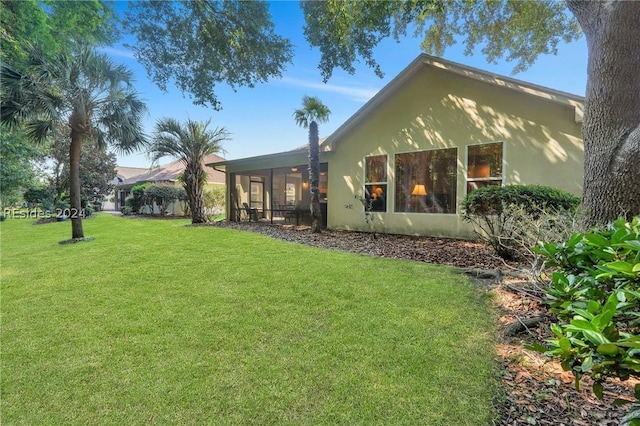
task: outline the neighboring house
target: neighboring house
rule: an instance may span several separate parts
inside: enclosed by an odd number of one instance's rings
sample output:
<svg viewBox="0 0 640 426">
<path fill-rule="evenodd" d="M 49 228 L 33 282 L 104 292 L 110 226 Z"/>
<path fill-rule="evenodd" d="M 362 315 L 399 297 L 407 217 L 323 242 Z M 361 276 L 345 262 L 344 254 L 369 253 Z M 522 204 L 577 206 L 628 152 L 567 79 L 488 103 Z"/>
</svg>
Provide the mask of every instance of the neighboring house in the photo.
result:
<svg viewBox="0 0 640 426">
<path fill-rule="evenodd" d="M 118 210 L 125 205 L 126 199 L 131 193 L 131 188 L 140 184 L 150 182 L 156 184 L 176 185 L 181 186 L 178 180 L 179 176 L 184 172 L 184 166 L 181 161 L 177 160 L 166 165 L 150 169 L 138 169 L 142 172 L 133 175 L 116 184 L 116 190 L 118 195 L 116 201 L 116 209 Z M 203 164 L 205 172 L 207 173 L 207 182 L 204 189 L 206 190 L 225 185 L 225 173 L 215 169 L 207 164 L 223 161 L 225 158 L 212 154 L 205 157 Z M 173 203 L 167 210 L 170 214 L 179 215 L 183 214 L 182 206 L 178 203 Z M 160 213 L 156 206 L 153 213 Z"/>
<path fill-rule="evenodd" d="M 535 184 L 549 185 L 580 195 L 582 190 L 583 145 L 581 131 L 584 98 L 422 54 L 321 144 L 320 192 L 326 225 L 332 229 L 369 230 L 359 198 L 364 197 L 372 202 L 376 231 L 391 233 L 473 238 L 472 227 L 461 218 L 461 202 L 469 191 L 486 185 Z M 267 219 L 277 214 L 283 205 L 295 204 L 305 208 L 309 205 L 307 150 L 303 148 L 293 151 L 220 162 L 213 165 L 226 172 L 228 219 L 235 220 L 241 216 L 235 211 L 246 203 Z"/>
<path fill-rule="evenodd" d="M 117 189 L 117 186 L 122 183 L 127 179 L 140 174 L 144 173 L 149 170 L 145 168 L 132 167 L 116 166 L 116 176 L 110 183 L 116 187 L 113 192 L 105 197 L 106 201 L 102 202 L 102 210 L 118 210 L 117 204 L 120 197 L 120 190 Z"/>
</svg>

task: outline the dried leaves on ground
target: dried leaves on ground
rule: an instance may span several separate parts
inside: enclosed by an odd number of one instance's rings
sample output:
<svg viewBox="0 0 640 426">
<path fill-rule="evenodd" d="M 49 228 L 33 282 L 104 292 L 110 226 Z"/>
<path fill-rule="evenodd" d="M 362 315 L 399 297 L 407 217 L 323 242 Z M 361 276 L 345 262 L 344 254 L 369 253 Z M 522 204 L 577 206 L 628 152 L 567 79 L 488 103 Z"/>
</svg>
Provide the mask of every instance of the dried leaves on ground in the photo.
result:
<svg viewBox="0 0 640 426">
<path fill-rule="evenodd" d="M 558 363 L 541 354 L 524 349 L 524 345 L 535 342 L 542 342 L 551 336 L 549 328 L 552 318 L 541 300 L 541 290 L 534 285 L 522 281 L 523 275 L 516 272 L 525 265 L 506 264 L 495 256 L 491 248 L 483 243 L 452 239 L 379 234 L 374 238 L 372 234 L 366 233 L 327 230 L 317 234 L 311 233 L 307 227 L 302 227 L 239 223 L 221 223 L 217 225 L 260 233 L 283 240 L 324 248 L 375 256 L 413 260 L 453 266 L 465 269 L 476 282 L 483 284 L 480 291 L 491 291 L 494 295 L 499 322 L 496 351 L 497 361 L 501 365 L 500 376 L 503 385 L 503 393 L 496 396 L 497 417 L 494 424 L 499 426 L 530 425 L 584 426 L 589 425 L 618 425 L 628 408 L 613 406 L 612 401 L 616 398 L 632 399 L 632 381 L 605 384 L 604 401 L 598 400 L 591 391 L 591 384 L 588 377 L 583 378 L 580 390 L 575 389 L 573 376 L 568 372 L 563 371 Z"/>
</svg>

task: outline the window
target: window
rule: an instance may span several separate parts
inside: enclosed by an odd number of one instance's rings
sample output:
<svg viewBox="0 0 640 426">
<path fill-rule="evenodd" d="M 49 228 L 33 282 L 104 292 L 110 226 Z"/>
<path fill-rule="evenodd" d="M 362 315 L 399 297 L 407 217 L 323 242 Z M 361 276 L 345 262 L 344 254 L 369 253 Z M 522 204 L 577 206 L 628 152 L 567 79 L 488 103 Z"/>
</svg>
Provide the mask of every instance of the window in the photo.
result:
<svg viewBox="0 0 640 426">
<path fill-rule="evenodd" d="M 475 189 L 490 185 L 502 185 L 503 181 L 503 146 L 502 142 L 477 145 L 472 145 L 467 147 L 467 193 L 471 192 Z"/>
<path fill-rule="evenodd" d="M 387 155 L 378 155 L 365 158 L 365 182 L 364 193 L 367 204 L 371 206 L 371 211 L 383 212 L 387 211 L 386 201 L 387 187 Z"/>
<path fill-rule="evenodd" d="M 457 177 L 457 148 L 442 149 L 400 154 L 395 155 L 395 212 L 430 213 L 455 213 L 456 209 Z"/>
</svg>

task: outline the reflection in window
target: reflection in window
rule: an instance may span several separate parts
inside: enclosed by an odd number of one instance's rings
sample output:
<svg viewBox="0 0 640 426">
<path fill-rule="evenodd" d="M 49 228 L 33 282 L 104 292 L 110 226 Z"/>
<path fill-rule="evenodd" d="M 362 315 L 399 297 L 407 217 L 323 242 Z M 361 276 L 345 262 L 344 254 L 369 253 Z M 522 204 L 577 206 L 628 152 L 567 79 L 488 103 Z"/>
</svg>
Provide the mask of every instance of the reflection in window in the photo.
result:
<svg viewBox="0 0 640 426">
<path fill-rule="evenodd" d="M 502 185 L 503 181 L 503 146 L 502 142 L 477 145 L 472 145 L 467 147 L 467 193 L 471 192 L 475 189 L 491 185 Z"/>
<path fill-rule="evenodd" d="M 400 154 L 395 155 L 395 173 L 396 177 L 395 190 L 395 212 L 432 213 L 455 213 L 456 209 L 457 177 L 457 148 L 452 148 Z"/>
<path fill-rule="evenodd" d="M 328 167 L 327 163 L 320 163 L 319 174 L 320 172 L 318 188 L 320 201 L 322 203 L 327 202 L 328 192 Z"/>
<path fill-rule="evenodd" d="M 367 203 L 367 207 L 372 211 L 381 212 L 386 212 L 387 176 L 387 155 L 378 155 L 365 158 L 365 182 L 364 189 L 365 199 Z"/>
</svg>

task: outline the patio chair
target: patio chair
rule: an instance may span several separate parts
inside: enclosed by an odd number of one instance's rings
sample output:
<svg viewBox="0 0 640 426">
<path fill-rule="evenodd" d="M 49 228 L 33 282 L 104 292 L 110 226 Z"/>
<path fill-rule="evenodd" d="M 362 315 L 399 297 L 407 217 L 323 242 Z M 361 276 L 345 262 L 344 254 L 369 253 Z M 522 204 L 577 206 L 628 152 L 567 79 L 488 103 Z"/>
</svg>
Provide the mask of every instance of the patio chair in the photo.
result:
<svg viewBox="0 0 640 426">
<path fill-rule="evenodd" d="M 258 221 L 258 210 L 255 208 L 251 208 L 245 201 L 243 204 L 245 211 L 247 215 L 248 221 Z"/>
</svg>

